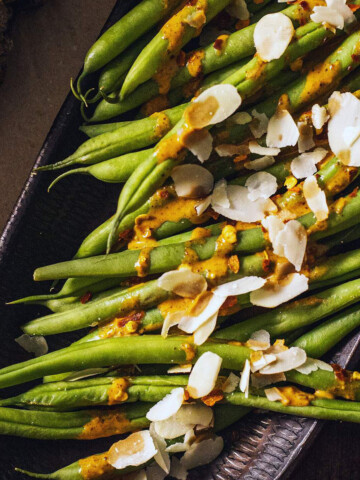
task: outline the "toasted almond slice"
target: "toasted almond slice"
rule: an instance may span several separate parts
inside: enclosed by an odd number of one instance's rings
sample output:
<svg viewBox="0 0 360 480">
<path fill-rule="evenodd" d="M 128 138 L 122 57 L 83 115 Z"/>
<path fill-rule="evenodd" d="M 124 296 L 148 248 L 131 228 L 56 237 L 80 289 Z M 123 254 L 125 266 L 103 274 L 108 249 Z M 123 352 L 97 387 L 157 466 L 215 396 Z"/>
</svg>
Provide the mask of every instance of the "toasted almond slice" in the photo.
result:
<svg viewBox="0 0 360 480">
<path fill-rule="evenodd" d="M 180 374 L 186 373 L 190 373 L 192 368 L 192 364 L 185 364 L 181 365 L 178 365 L 170 368 L 167 372 L 169 374 L 175 374 L 182 373 Z"/>
<path fill-rule="evenodd" d="M 245 145 L 223 144 L 216 146 L 215 149 L 216 153 L 221 157 L 229 157 L 237 155 L 247 155 L 249 152 L 248 147 Z"/>
<path fill-rule="evenodd" d="M 213 147 L 213 138 L 209 131 L 205 129 L 201 130 L 195 130 L 184 138 L 184 145 L 193 155 L 197 157 L 200 162 L 203 163 L 208 160 L 211 154 Z"/>
<path fill-rule="evenodd" d="M 297 368 L 305 363 L 307 357 L 306 353 L 303 349 L 296 347 L 292 347 L 287 350 L 279 353 L 276 356 L 276 361 L 264 367 L 260 370 L 260 373 L 265 375 L 268 374 L 276 374 L 286 372 Z"/>
<path fill-rule="evenodd" d="M 269 332 L 263 329 L 255 331 L 251 334 L 250 339 L 264 344 L 265 345 L 270 346 L 270 336 Z"/>
<path fill-rule="evenodd" d="M 167 444 L 164 438 L 158 435 L 154 427 L 154 423 L 151 423 L 149 429 L 150 434 L 152 438 L 157 451 L 156 455 L 154 456 L 154 460 L 165 473 L 169 475 L 170 467 L 170 458 L 168 453 L 166 450 Z"/>
<path fill-rule="evenodd" d="M 241 392 L 245 393 L 245 397 L 247 398 L 248 397 L 249 389 L 250 376 L 251 372 L 251 368 L 250 363 L 248 359 L 246 359 L 245 362 L 243 369 L 241 373 L 241 377 L 239 387 Z"/>
<path fill-rule="evenodd" d="M 211 195 L 210 195 L 198 203 L 195 207 L 196 212 L 198 216 L 201 216 L 208 208 L 211 204 Z"/>
<path fill-rule="evenodd" d="M 293 159 L 291 163 L 291 171 L 294 176 L 299 179 L 308 177 L 316 173 L 317 169 L 316 165 L 326 156 L 328 152 L 325 149 L 319 148 L 312 152 L 304 153 Z"/>
<path fill-rule="evenodd" d="M 290 42 L 294 34 L 294 28 L 290 18 L 281 13 L 274 13 L 263 16 L 256 24 L 254 32 L 254 42 L 257 52 L 261 59 L 268 62 L 272 60 L 280 58 L 284 53 Z"/>
<path fill-rule="evenodd" d="M 185 314 L 185 313 L 181 311 L 178 311 L 174 312 L 169 312 L 166 316 L 163 323 L 161 331 L 161 335 L 163 338 L 167 338 L 170 329 L 174 326 L 178 325 L 178 324 L 181 320 Z"/>
<path fill-rule="evenodd" d="M 230 202 L 227 193 L 227 185 L 226 180 L 222 179 L 216 183 L 211 197 L 211 203 L 218 205 L 223 208 L 230 208 Z"/>
<path fill-rule="evenodd" d="M 181 269 L 164 273 L 157 281 L 159 287 L 163 289 L 174 293 L 182 297 L 189 298 L 194 298 L 203 292 L 207 289 L 207 283 L 204 277 L 198 273 L 194 273 L 190 270 L 186 268 Z"/>
<path fill-rule="evenodd" d="M 250 293 L 250 300 L 253 305 L 261 306 L 267 308 L 274 308 L 292 299 L 308 290 L 308 279 L 305 275 L 294 273 L 287 276 L 288 282 L 284 285 L 266 285 L 260 289 Z"/>
<path fill-rule="evenodd" d="M 248 145 L 249 147 L 250 152 L 255 154 L 262 155 L 266 155 L 275 156 L 279 154 L 280 152 L 280 148 L 275 148 L 263 147 L 259 145 L 256 141 L 250 141 Z"/>
<path fill-rule="evenodd" d="M 264 388 L 264 387 L 269 385 L 286 381 L 286 377 L 284 373 L 282 373 L 271 375 L 263 375 L 259 373 L 256 373 L 251 376 L 251 385 L 255 388 Z"/>
<path fill-rule="evenodd" d="M 129 435 L 128 437 L 113 444 L 109 450 L 107 458 L 109 464 L 116 469 L 124 469 L 130 466 L 138 466 L 147 462 L 156 455 L 157 451 L 149 431 L 147 430 L 143 430 Z"/>
<path fill-rule="evenodd" d="M 312 122 L 314 127 L 319 130 L 322 128 L 329 118 L 329 116 L 325 107 L 318 104 L 314 104 L 311 111 L 312 113 Z"/>
<path fill-rule="evenodd" d="M 298 148 L 299 152 L 301 153 L 305 152 L 309 150 L 315 146 L 315 144 L 313 136 L 313 129 L 312 125 L 311 125 L 306 122 L 298 122 L 297 125 L 299 131 Z"/>
<path fill-rule="evenodd" d="M 267 172 L 257 172 L 249 177 L 246 181 L 245 185 L 248 189 L 248 196 L 250 200 L 255 201 L 261 198 L 267 199 L 275 193 L 277 189 L 277 182 L 276 177 Z"/>
<path fill-rule="evenodd" d="M 192 398 L 200 398 L 209 394 L 214 389 L 221 366 L 222 362 L 222 358 L 218 355 L 211 352 L 205 352 L 196 362 L 189 377 L 187 389 Z"/>
<path fill-rule="evenodd" d="M 260 370 L 266 366 L 276 361 L 277 359 L 276 355 L 272 354 L 263 354 L 259 359 L 251 362 L 251 372 L 254 373 Z"/>
<path fill-rule="evenodd" d="M 268 147 L 282 148 L 290 146 L 294 146 L 298 142 L 299 136 L 299 131 L 297 126 L 290 113 L 286 110 L 279 110 L 270 118 L 268 128 L 266 139 L 266 143 Z"/>
<path fill-rule="evenodd" d="M 197 198 L 207 196 L 212 191 L 214 183 L 213 175 L 205 168 L 194 164 L 188 164 L 186 165 L 181 165 L 174 168 L 171 174 L 173 179 L 176 192 L 179 197 L 192 198 Z"/>
<path fill-rule="evenodd" d="M 327 203 L 325 193 L 321 190 L 315 177 L 311 176 L 305 179 L 303 186 L 303 193 L 306 201 L 310 209 L 316 217 L 317 221 L 322 221 L 328 218 L 329 210 Z"/>
<path fill-rule="evenodd" d="M 206 465 L 218 457 L 223 449 L 224 443 L 222 437 L 214 436 L 214 437 L 207 439 L 197 443 L 193 443 L 188 451 L 186 451 L 180 462 L 183 467 L 188 470 L 202 465 Z"/>
<path fill-rule="evenodd" d="M 227 196 L 230 203 L 230 208 L 224 208 L 212 199 L 212 206 L 214 211 L 230 219 L 245 222 L 254 222 L 262 220 L 267 212 L 272 208 L 273 204 L 269 203 L 269 199 L 259 199 L 255 201 L 251 201 L 248 197 L 248 190 L 246 187 L 235 185 L 227 185 Z"/>
<path fill-rule="evenodd" d="M 154 422 L 154 427 L 158 435 L 167 439 L 173 439 L 185 434 L 197 425 L 207 427 L 213 422 L 213 412 L 211 408 L 201 404 L 191 404 L 187 405 L 183 405 L 175 415 L 166 420 Z"/>
<path fill-rule="evenodd" d="M 180 329 L 187 333 L 192 333 L 194 332 L 212 317 L 217 314 L 221 306 L 227 297 L 223 297 L 212 295 L 208 303 L 201 313 L 195 316 L 184 316 L 181 320 L 178 325 Z"/>
<path fill-rule="evenodd" d="M 33 335 L 23 334 L 15 339 L 16 344 L 17 343 L 25 350 L 29 353 L 33 353 L 37 357 L 44 355 L 48 352 L 48 345 L 45 337 L 38 335 Z"/>
<path fill-rule="evenodd" d="M 240 20 L 247 20 L 250 18 L 250 14 L 247 7 L 245 0 L 232 0 L 231 2 L 226 9 L 226 10 L 231 16 L 239 19 Z"/>
<path fill-rule="evenodd" d="M 268 400 L 271 401 L 275 402 L 276 401 L 281 401 L 282 399 L 282 397 L 279 391 L 276 387 L 272 387 L 274 388 L 265 389 L 264 391 Z"/>
<path fill-rule="evenodd" d="M 285 228 L 285 224 L 278 216 L 270 215 L 261 221 L 263 227 L 268 231 L 269 235 L 269 239 L 273 246 L 274 253 L 280 256 L 285 256 L 284 248 L 283 244 L 277 243 L 277 238 L 280 232 Z"/>
<path fill-rule="evenodd" d="M 346 4 L 346 0 L 327 0 L 327 6 L 315 6 L 313 9 L 314 14 L 310 15 L 311 20 L 317 23 L 327 24 L 339 29 L 344 29 L 344 27 L 354 23 L 356 19 L 352 11 Z"/>
<path fill-rule="evenodd" d="M 191 444 L 195 441 L 196 437 L 195 434 L 194 429 L 190 429 L 185 433 L 184 438 L 184 442 L 182 443 L 176 443 L 169 445 L 166 449 L 167 452 L 171 453 L 175 453 L 184 452 L 189 449 Z"/>
<path fill-rule="evenodd" d="M 266 282 L 266 280 L 260 277 L 254 276 L 248 276 L 231 282 L 225 283 L 221 285 L 214 288 L 213 291 L 214 295 L 218 295 L 224 297 L 244 294 L 262 287 Z"/>
<path fill-rule="evenodd" d="M 311 358 L 307 358 L 304 364 L 303 363 L 300 367 L 296 368 L 297 371 L 303 374 L 307 375 L 314 371 L 316 371 L 319 369 L 327 371 L 333 371 L 332 366 L 327 363 L 321 360 Z"/>
<path fill-rule="evenodd" d="M 195 330 L 194 335 L 194 344 L 197 345 L 201 345 L 208 339 L 215 329 L 217 322 L 218 313 L 216 313 L 211 317 L 197 329 Z"/>
<path fill-rule="evenodd" d="M 241 104 L 241 98 L 237 90 L 233 85 L 225 84 L 219 84 L 211 87 L 202 92 L 191 104 L 191 112 L 188 116 L 188 120 L 193 128 L 200 129 L 210 125 L 218 123 L 223 121 L 234 113 L 238 109 Z M 209 105 L 213 105 L 215 107 L 209 112 Z M 206 114 L 203 114 L 205 110 Z"/>
<path fill-rule="evenodd" d="M 228 118 L 227 122 L 229 122 L 229 124 L 233 124 L 244 125 L 251 122 L 252 118 L 250 114 L 246 112 L 238 112 Z"/>
<path fill-rule="evenodd" d="M 300 271 L 303 261 L 305 254 L 307 243 L 307 234 L 305 229 L 301 223 L 296 220 L 291 220 L 286 223 L 283 229 L 277 234 L 276 239 L 276 245 L 281 246 L 283 250 L 285 258 L 287 258 L 294 266 L 297 271 Z"/>
<path fill-rule="evenodd" d="M 231 393 L 236 390 L 239 386 L 240 382 L 240 377 L 239 377 L 232 372 L 231 372 L 228 377 L 225 381 L 222 387 L 223 392 L 227 393 Z"/>
<path fill-rule="evenodd" d="M 174 456 L 171 461 L 170 476 L 178 480 L 186 480 L 188 476 L 188 472 L 186 468 L 183 466 L 178 458 Z"/>
<path fill-rule="evenodd" d="M 259 158 L 245 163 L 244 166 L 246 169 L 251 170 L 259 171 L 264 169 L 274 164 L 275 163 L 275 159 L 271 156 L 264 156 Z"/>
<path fill-rule="evenodd" d="M 269 120 L 265 113 L 258 113 L 255 108 L 251 113 L 254 118 L 250 126 L 250 129 L 254 138 L 259 138 L 263 136 L 267 131 Z"/>
<path fill-rule="evenodd" d="M 184 398 L 184 389 L 181 387 L 174 389 L 161 400 L 157 403 L 147 412 L 146 417 L 152 422 L 164 420 L 174 415 L 180 408 L 183 402 Z"/>
</svg>

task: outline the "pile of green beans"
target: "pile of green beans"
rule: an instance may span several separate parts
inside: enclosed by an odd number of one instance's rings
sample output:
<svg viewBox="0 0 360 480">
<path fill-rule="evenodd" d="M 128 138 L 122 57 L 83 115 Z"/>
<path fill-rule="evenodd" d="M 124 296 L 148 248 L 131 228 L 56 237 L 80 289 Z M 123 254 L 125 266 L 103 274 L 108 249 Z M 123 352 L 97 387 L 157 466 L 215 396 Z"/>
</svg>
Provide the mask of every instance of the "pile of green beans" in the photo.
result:
<svg viewBox="0 0 360 480">
<path fill-rule="evenodd" d="M 158 159 L 160 148 L 185 125 L 187 110 L 193 97 L 217 84 L 233 84 L 242 98 L 241 111 L 255 118 L 254 110 L 270 119 L 284 102 L 296 121 L 307 120 L 313 103 L 325 104 L 336 87 L 360 97 L 360 29 L 356 21 L 350 32 L 310 21 L 313 3 L 303 2 L 287 5 L 278 2 L 245 0 L 251 16 L 246 23 L 229 20 L 229 34 L 202 48 L 193 46 L 193 39 L 218 22 L 218 17 L 229 5 L 231 0 L 142 0 L 99 38 L 87 53 L 81 75 L 71 87 L 87 124 L 79 128 L 89 138 L 68 157 L 54 164 L 38 168 L 36 172 L 76 167 L 65 171 L 51 182 L 49 190 L 59 181 L 73 174 L 89 175 L 104 182 L 123 184 L 114 215 L 96 228 L 84 240 L 71 260 L 38 267 L 34 273 L 34 281 L 65 281 L 56 293 L 40 294 L 16 300 L 11 304 L 40 304 L 52 312 L 29 321 L 21 329 L 28 335 L 52 335 L 92 328 L 67 347 L 0 369 L 0 389 L 21 385 L 17 395 L 0 399 L 0 434 L 48 440 L 91 440 L 149 428 L 148 410 L 177 387 L 187 388 L 189 376 L 168 371 L 174 365 L 193 365 L 206 351 L 219 355 L 223 361 L 215 392 L 220 394 L 214 408 L 214 433 L 237 421 L 255 408 L 304 417 L 360 423 L 360 374 L 339 368 L 314 370 L 306 375 L 295 369 L 284 372 L 287 380 L 269 385 L 294 391 L 308 398 L 304 404 L 269 401 L 265 390 L 249 385 L 249 396 L 238 390 L 226 394 L 221 388 L 230 371 L 238 374 L 258 353 L 249 340 L 256 331 L 267 330 L 273 343 L 280 340 L 288 346 L 303 348 L 310 360 L 319 359 L 360 326 L 360 251 L 354 243 L 360 239 L 359 168 L 345 166 L 331 151 L 318 165 L 315 177 L 326 198 L 329 209 L 327 221 L 318 222 L 303 193 L 304 182 L 292 177 L 291 161 L 299 155 L 297 149 L 284 150 L 265 171 L 276 179 L 278 189 L 271 199 L 285 219 L 296 219 L 307 232 L 307 250 L 300 274 L 307 276 L 309 292 L 271 309 L 253 309 L 250 293 L 228 297 L 219 311 L 215 330 L 202 345 L 195 345 L 194 336 L 171 331 L 165 339 L 159 333 L 170 310 L 184 301 L 176 294 L 158 286 L 159 275 L 186 266 L 204 276 L 209 288 L 253 275 L 280 282 L 288 264 L 273 252 L 268 232 L 257 221 L 249 225 L 222 219 L 208 207 L 203 215 L 194 217 L 195 204 L 206 199 L 182 199 L 176 195 L 176 185 L 169 181 L 173 168 L 185 161 L 196 164 L 198 160 L 181 146 L 173 158 Z M 257 22 L 268 14 L 279 12 L 287 16 L 294 28 L 294 37 L 280 57 L 265 63 L 256 52 L 254 34 Z M 79 460 L 49 475 L 16 470 L 34 478 L 62 480 L 111 480 L 148 466 L 150 463 L 117 471 L 109 464 L 106 452 Z M 225 157 L 213 153 L 204 165 L 217 181 L 224 177 L 230 185 L 244 186 L 253 172 L 244 161 L 256 158 L 253 154 Z M 236 144 L 244 147 L 253 138 L 254 119 L 247 123 L 229 119 L 210 127 L 215 146 Z M 226 231 L 233 232 L 228 250 L 222 252 L 221 245 Z M 220 273 L 211 271 L 212 257 L 224 263 Z M 316 146 L 325 145 L 323 131 L 315 131 Z M 120 115 L 139 108 L 132 121 Z M 185 206 L 172 218 L 170 212 L 183 202 Z M 267 145 L 265 135 L 255 139 L 262 147 Z M 43 381 L 26 391 L 27 382 Z M 166 442 L 183 442 L 183 437 Z M 353 9 L 358 21 L 360 10 Z M 100 123 L 115 118 L 114 123 Z M 206 397 L 195 401 L 207 403 Z M 189 302 L 193 308 L 198 299 Z"/>
</svg>

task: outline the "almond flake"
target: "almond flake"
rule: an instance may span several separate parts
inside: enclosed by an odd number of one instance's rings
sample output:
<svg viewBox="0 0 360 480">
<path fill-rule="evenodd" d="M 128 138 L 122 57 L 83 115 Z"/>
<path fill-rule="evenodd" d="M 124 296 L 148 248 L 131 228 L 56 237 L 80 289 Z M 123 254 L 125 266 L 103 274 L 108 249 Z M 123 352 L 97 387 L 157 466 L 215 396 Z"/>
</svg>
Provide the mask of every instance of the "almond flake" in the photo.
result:
<svg viewBox="0 0 360 480">
<path fill-rule="evenodd" d="M 276 361 L 264 367 L 260 370 L 260 373 L 265 375 L 268 374 L 277 374 L 296 369 L 302 365 L 306 362 L 306 353 L 303 349 L 296 347 L 292 347 L 287 350 L 279 353 L 276 356 Z"/>
<path fill-rule="evenodd" d="M 185 364 L 183 365 L 178 365 L 170 368 L 167 372 L 169 374 L 183 374 L 190 373 L 192 368 L 192 364 Z"/>
<path fill-rule="evenodd" d="M 251 132 L 254 137 L 255 138 L 259 138 L 263 136 L 267 131 L 269 120 L 265 113 L 258 113 L 255 108 L 251 113 L 254 119 L 251 124 L 250 127 Z"/>
<path fill-rule="evenodd" d="M 181 465 L 187 470 L 203 465 L 207 465 L 220 455 L 220 454 L 223 449 L 224 443 L 222 437 L 214 436 L 214 437 L 207 439 L 197 443 L 193 443 L 188 451 L 186 451 L 184 455 L 180 461 Z"/>
<path fill-rule="evenodd" d="M 241 392 L 245 393 L 245 398 L 248 398 L 249 390 L 249 386 L 251 370 L 250 363 L 248 359 L 246 359 L 245 362 L 243 369 L 241 373 L 241 378 L 239 386 Z"/>
<path fill-rule="evenodd" d="M 194 164 L 188 164 L 186 165 L 181 165 L 174 168 L 171 174 L 174 181 L 175 191 L 179 197 L 192 198 L 197 198 L 207 196 L 212 191 L 214 183 L 213 175 L 205 168 Z"/>
<path fill-rule="evenodd" d="M 204 277 L 198 273 L 194 273 L 190 270 L 186 268 L 181 268 L 183 269 L 166 272 L 158 278 L 157 283 L 160 288 L 174 293 L 182 297 L 189 298 L 194 298 L 199 295 L 207 289 L 207 283 Z"/>
<path fill-rule="evenodd" d="M 201 345 L 208 339 L 215 329 L 217 322 L 218 313 L 216 313 L 211 317 L 204 323 L 198 328 L 195 330 L 194 335 L 194 344 L 197 345 Z"/>
<path fill-rule="evenodd" d="M 210 195 L 198 203 L 195 207 L 196 212 L 198 216 L 201 216 L 208 208 L 211 204 L 211 195 Z"/>
<path fill-rule="evenodd" d="M 229 157 L 237 155 L 247 155 L 249 152 L 248 147 L 245 145 L 221 144 L 223 145 L 218 145 L 215 149 L 216 153 L 221 157 Z"/>
<path fill-rule="evenodd" d="M 298 122 L 297 125 L 299 131 L 298 148 L 299 152 L 301 153 L 305 152 L 309 150 L 315 146 L 315 143 L 313 137 L 313 127 L 306 122 Z"/>
<path fill-rule="evenodd" d="M 251 372 L 254 373 L 260 370 L 266 366 L 276 361 L 277 359 L 276 355 L 272 354 L 263 354 L 256 360 L 252 360 L 251 363 Z"/>
<path fill-rule="evenodd" d="M 296 273 L 287 276 L 287 283 L 283 285 L 266 285 L 260 289 L 250 293 L 250 300 L 253 305 L 261 306 L 267 308 L 274 308 L 292 299 L 308 290 L 308 278 L 304 275 Z"/>
<path fill-rule="evenodd" d="M 269 332 L 263 329 L 256 331 L 251 334 L 250 339 L 264 344 L 268 346 L 270 346 L 270 336 Z"/>
<path fill-rule="evenodd" d="M 227 84 L 219 84 L 211 87 L 202 92 L 199 96 L 195 98 L 191 105 L 196 105 L 196 109 L 202 110 L 207 102 L 211 99 L 217 104 L 215 109 L 211 113 L 209 120 L 204 123 L 192 125 L 195 128 L 203 128 L 207 126 L 222 122 L 223 121 L 230 116 L 238 109 L 241 104 L 241 98 L 237 90 L 233 85 Z"/>
<path fill-rule="evenodd" d="M 231 393 L 236 390 L 239 386 L 240 381 L 240 377 L 231 372 L 228 377 L 225 381 L 222 387 L 223 392 L 227 393 Z"/>
<path fill-rule="evenodd" d="M 250 114 L 246 112 L 238 112 L 228 118 L 227 122 L 229 122 L 229 124 L 233 124 L 244 125 L 251 122 L 252 118 Z"/>
<path fill-rule="evenodd" d="M 274 388 L 265 389 L 264 391 L 268 400 L 273 402 L 282 400 L 282 397 L 279 391 L 276 387 L 272 387 Z"/>
<path fill-rule="evenodd" d="M 184 315 L 178 325 L 181 330 L 187 333 L 193 333 L 206 322 L 215 315 L 216 315 L 227 297 L 223 297 L 212 295 L 206 306 L 200 314 L 195 316 L 188 315 Z"/>
<path fill-rule="evenodd" d="M 158 435 L 154 427 L 154 423 L 151 423 L 150 426 L 149 431 L 152 438 L 157 451 L 156 455 L 154 456 L 154 460 L 165 473 L 169 475 L 170 467 L 170 458 L 168 453 L 166 450 L 167 444 L 164 438 Z"/>
<path fill-rule="evenodd" d="M 259 158 L 245 163 L 244 167 L 249 170 L 253 170 L 258 171 L 263 170 L 268 167 L 274 164 L 275 163 L 275 159 L 271 156 L 264 156 Z"/>
<path fill-rule="evenodd" d="M 230 208 L 230 202 L 228 198 L 227 191 L 227 185 L 226 180 L 222 179 L 216 183 L 211 197 L 211 202 L 214 204 L 218 205 L 223 208 Z"/>
<path fill-rule="evenodd" d="M 251 376 L 251 385 L 255 388 L 264 388 L 264 387 L 269 385 L 286 381 L 286 377 L 284 373 L 275 374 L 271 375 L 263 375 L 259 373 L 256 373 Z"/>
<path fill-rule="evenodd" d="M 325 107 L 318 104 L 314 104 L 311 111 L 312 113 L 312 122 L 314 127 L 318 130 L 322 128 L 329 118 L 329 116 Z"/>
<path fill-rule="evenodd" d="M 260 277 L 254 276 L 248 276 L 231 282 L 225 283 L 221 285 L 216 287 L 212 290 L 215 295 L 219 295 L 222 297 L 241 295 L 257 289 L 262 287 L 266 282 L 266 280 Z"/>
<path fill-rule="evenodd" d="M 346 4 L 346 0 L 327 0 L 326 2 L 327 6 L 315 6 L 313 9 L 313 13 L 310 17 L 312 21 L 318 23 L 327 24 L 342 30 L 346 26 L 350 25 L 356 21 L 356 19 L 352 11 Z"/>
<path fill-rule="evenodd" d="M 184 442 L 182 443 L 174 443 L 170 445 L 166 448 L 166 451 L 170 453 L 175 453 L 184 452 L 188 450 L 193 442 L 194 442 L 196 438 L 195 433 L 193 429 L 191 429 L 185 433 L 184 438 Z"/>
<path fill-rule="evenodd" d="M 284 53 L 291 41 L 294 34 L 294 27 L 289 17 L 281 13 L 272 13 L 264 16 L 256 23 L 254 33 L 254 42 L 256 50 L 261 59 L 268 62 L 272 60 L 280 58 Z"/>
<path fill-rule="evenodd" d="M 200 398 L 209 394 L 214 389 L 221 366 L 222 362 L 222 358 L 216 354 L 209 352 L 205 352 L 196 362 L 189 377 L 187 389 L 192 398 Z"/>
<path fill-rule="evenodd" d="M 318 370 L 319 369 L 332 372 L 333 370 L 331 366 L 327 363 L 323 361 L 316 359 L 311 358 L 307 358 L 304 364 L 297 368 L 295 369 L 299 372 L 306 375 L 310 374 L 310 373 Z"/>
<path fill-rule="evenodd" d="M 175 415 L 166 420 L 154 422 L 154 427 L 158 435 L 167 439 L 173 439 L 185 434 L 195 427 L 197 425 L 207 427 L 213 422 L 213 412 L 211 408 L 201 404 L 186 404 L 181 407 Z"/>
<path fill-rule="evenodd" d="M 178 480 L 186 480 L 188 476 L 188 474 L 187 469 L 183 466 L 178 458 L 174 456 L 171 461 L 170 476 Z"/>
<path fill-rule="evenodd" d="M 154 462 L 146 468 L 146 480 L 164 480 L 167 475 L 167 474 L 158 464 Z"/>
<path fill-rule="evenodd" d="M 129 435 L 128 437 L 113 444 L 109 450 L 107 458 L 109 464 L 116 469 L 124 469 L 130 466 L 139 466 L 147 462 L 154 457 L 157 451 L 149 431 L 147 430 L 143 430 Z"/>
<path fill-rule="evenodd" d="M 270 119 L 266 139 L 266 143 L 268 147 L 284 148 L 290 146 L 295 146 L 298 141 L 299 137 L 299 131 L 297 126 L 290 113 L 286 110 L 278 110 Z"/>
<path fill-rule="evenodd" d="M 248 198 L 253 201 L 263 198 L 267 199 L 275 193 L 277 189 L 277 182 L 276 177 L 266 172 L 257 172 L 249 177 L 246 181 L 245 186 L 249 189 Z"/>
<path fill-rule="evenodd" d="M 195 130 L 191 133 L 186 136 L 184 140 L 184 145 L 193 155 L 197 157 L 200 162 L 203 163 L 208 160 L 211 154 L 213 146 L 213 138 L 209 131 L 205 129 L 201 130 Z"/>
<path fill-rule="evenodd" d="M 24 334 L 15 339 L 15 340 L 21 347 L 29 353 L 33 353 L 37 357 L 44 355 L 48 352 L 48 346 L 45 337 L 37 335 L 32 335 Z"/>
<path fill-rule="evenodd" d="M 314 214 L 318 222 L 327 219 L 329 212 L 325 194 L 320 188 L 316 179 L 313 175 L 305 179 L 303 186 L 303 193 L 306 201 L 310 209 Z"/>
<path fill-rule="evenodd" d="M 292 174 L 298 179 L 305 178 L 310 176 L 317 172 L 317 165 L 328 153 L 325 149 L 319 148 L 312 152 L 304 153 L 293 159 L 290 166 Z"/>
<path fill-rule="evenodd" d="M 169 312 L 166 316 L 163 323 L 161 331 L 161 335 L 163 338 L 167 338 L 169 330 L 174 326 L 178 325 L 178 324 L 181 320 L 185 314 L 181 311 L 177 311 L 175 312 Z"/>
<path fill-rule="evenodd" d="M 285 258 L 291 263 L 292 263 L 297 271 L 300 271 L 303 261 L 305 254 L 307 243 L 307 234 L 305 229 L 301 223 L 296 220 L 290 220 L 278 234 L 276 238 L 276 245 L 281 245 L 284 253 Z"/>
<path fill-rule="evenodd" d="M 248 145 L 249 147 L 250 152 L 256 154 L 260 155 L 264 155 L 277 156 L 280 152 L 280 148 L 272 148 L 260 146 L 256 141 L 250 141 Z"/>
<path fill-rule="evenodd" d="M 147 412 L 146 417 L 152 422 L 164 420 L 170 417 L 176 413 L 180 408 L 183 402 L 184 398 L 184 389 L 181 387 L 174 389 L 161 400 L 157 403 Z"/>
</svg>

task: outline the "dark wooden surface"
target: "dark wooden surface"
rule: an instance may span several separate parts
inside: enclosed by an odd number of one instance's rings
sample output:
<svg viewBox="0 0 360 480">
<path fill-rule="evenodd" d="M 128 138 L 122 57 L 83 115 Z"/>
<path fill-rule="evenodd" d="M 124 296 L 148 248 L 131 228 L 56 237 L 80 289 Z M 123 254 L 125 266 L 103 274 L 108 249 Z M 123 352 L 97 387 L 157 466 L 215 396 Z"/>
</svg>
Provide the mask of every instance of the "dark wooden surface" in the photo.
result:
<svg viewBox="0 0 360 480">
<path fill-rule="evenodd" d="M 2 200 L 0 204 L 0 229 L 2 228 L 22 187 L 37 153 L 68 90 L 68 80 L 71 75 L 76 75 L 88 46 L 92 43 L 114 4 L 114 0 L 49 0 L 45 6 L 39 10 L 20 14 L 16 21 L 13 38 L 15 45 L 9 59 L 9 69 L 5 82 L 0 88 L 0 153 L 2 170 L 1 183 Z M 360 425 L 327 423 L 304 458 L 291 475 L 291 480 L 360 480 Z"/>
</svg>

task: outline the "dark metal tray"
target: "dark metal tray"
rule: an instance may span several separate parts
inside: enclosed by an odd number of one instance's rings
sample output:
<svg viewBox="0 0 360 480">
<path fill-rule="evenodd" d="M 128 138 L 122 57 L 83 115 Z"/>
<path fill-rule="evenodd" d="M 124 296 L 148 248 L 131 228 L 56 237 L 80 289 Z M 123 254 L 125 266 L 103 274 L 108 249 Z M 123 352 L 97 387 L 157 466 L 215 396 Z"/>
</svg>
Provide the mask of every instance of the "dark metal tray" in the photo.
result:
<svg viewBox="0 0 360 480">
<path fill-rule="evenodd" d="M 1 340 L 0 367 L 30 358 L 13 340 L 21 334 L 20 325 L 46 312 L 43 308 L 34 306 L 6 306 L 5 302 L 28 294 L 46 292 L 46 286 L 35 284 L 32 280 L 32 273 L 35 267 L 70 258 L 85 235 L 111 214 L 115 207 L 119 186 L 102 184 L 88 177 L 73 176 L 56 186 L 50 195 L 46 190 L 53 174 L 44 174 L 29 177 L 0 240 L 0 336 Z M 211 465 L 192 473 L 191 477 L 195 479 L 214 479 L 271 480 L 288 477 L 295 465 L 320 430 L 323 422 L 277 414 L 254 412 L 225 432 L 226 447 L 222 455 Z M 51 472 L 81 457 L 105 450 L 112 442 L 111 438 L 94 441 L 40 441 L 9 437 L 0 437 L 0 479 L 5 480 L 26 478 L 14 471 L 15 466 L 40 472 Z M 53 163 L 62 159 L 72 152 L 84 139 L 78 130 L 81 120 L 78 103 L 70 94 L 66 99 L 47 137 L 36 161 L 36 166 Z M 344 341 L 330 357 L 337 363 L 354 368 L 360 358 L 360 334 L 356 333 Z M 130 0 L 118 0 L 104 28 L 115 22 L 135 3 Z M 52 350 L 64 347 L 80 333 L 49 337 L 49 346 Z M 5 397 L 21 390 L 16 388 L 0 392 Z"/>
</svg>

